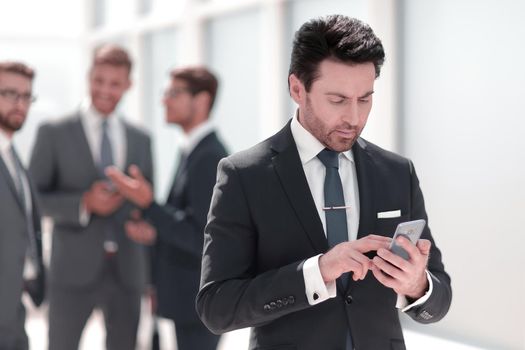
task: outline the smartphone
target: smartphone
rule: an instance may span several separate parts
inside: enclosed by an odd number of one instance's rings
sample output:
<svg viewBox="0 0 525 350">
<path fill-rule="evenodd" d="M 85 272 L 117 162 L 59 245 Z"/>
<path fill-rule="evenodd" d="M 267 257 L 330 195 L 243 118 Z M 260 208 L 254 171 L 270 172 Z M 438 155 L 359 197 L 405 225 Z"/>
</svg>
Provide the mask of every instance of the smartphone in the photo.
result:
<svg viewBox="0 0 525 350">
<path fill-rule="evenodd" d="M 404 236 L 408 239 L 415 245 L 419 239 L 425 226 L 426 221 L 422 219 L 400 223 L 397 227 L 395 232 L 389 249 L 395 254 L 401 257 L 406 260 L 408 260 L 409 256 L 407 252 L 402 248 L 396 244 L 396 238 L 400 236 Z"/>
</svg>

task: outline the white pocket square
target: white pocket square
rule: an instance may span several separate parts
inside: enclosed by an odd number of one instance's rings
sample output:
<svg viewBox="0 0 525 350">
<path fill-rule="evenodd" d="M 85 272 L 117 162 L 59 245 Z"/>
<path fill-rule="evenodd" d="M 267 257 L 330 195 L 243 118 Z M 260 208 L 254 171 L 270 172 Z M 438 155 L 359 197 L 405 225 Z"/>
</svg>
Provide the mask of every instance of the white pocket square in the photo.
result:
<svg viewBox="0 0 525 350">
<path fill-rule="evenodd" d="M 401 210 L 395 210 L 391 211 L 379 212 L 377 214 L 377 218 L 381 219 L 388 218 L 393 218 L 400 217 L 401 215 Z"/>
</svg>

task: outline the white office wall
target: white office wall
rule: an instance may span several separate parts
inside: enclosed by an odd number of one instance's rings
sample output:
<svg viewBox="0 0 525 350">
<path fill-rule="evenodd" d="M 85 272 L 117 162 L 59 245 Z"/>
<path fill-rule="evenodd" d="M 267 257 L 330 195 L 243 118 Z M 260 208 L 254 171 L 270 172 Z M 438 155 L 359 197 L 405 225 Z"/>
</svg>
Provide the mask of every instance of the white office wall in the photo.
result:
<svg viewBox="0 0 525 350">
<path fill-rule="evenodd" d="M 47 0 L 43 2 L 31 0 L 19 0 L 2 3 L 0 14 L 0 60 L 15 60 L 24 62 L 34 68 L 36 73 L 32 90 L 38 99 L 31 107 L 27 120 L 22 130 L 15 135 L 14 141 L 24 163 L 28 162 L 31 149 L 38 125 L 47 119 L 55 118 L 75 108 L 84 92 L 85 87 L 82 83 L 85 76 L 84 68 L 86 59 L 82 56 L 83 44 L 82 38 L 85 16 L 82 5 L 79 1 L 57 0 Z M 57 17 L 58 13 L 68 14 Z"/>
<path fill-rule="evenodd" d="M 209 20 L 205 37 L 206 43 L 206 57 L 205 62 L 219 77 L 219 88 L 216 103 L 212 112 L 212 120 L 218 128 L 225 142 L 231 151 L 238 151 L 252 146 L 256 140 L 262 140 L 260 119 L 268 117 L 260 114 L 260 105 L 265 102 L 259 100 L 259 78 L 258 71 L 262 63 L 259 58 L 261 54 L 261 47 L 258 40 L 261 23 L 261 14 L 258 8 L 245 10 Z"/>
<path fill-rule="evenodd" d="M 525 349 L 525 290 L 524 286 L 525 274 L 525 234 L 521 220 L 525 210 L 525 88 L 525 69 L 522 62 L 525 55 L 523 16 L 525 12 L 525 2 L 509 0 L 405 0 L 404 5 L 404 28 L 402 35 L 404 50 L 402 116 L 404 153 L 415 161 L 430 216 L 430 224 L 437 242 L 442 250 L 445 264 L 452 278 L 454 297 L 450 313 L 442 322 L 430 327 L 416 327 L 413 322 L 406 322 L 405 326 L 431 332 L 492 349 Z"/>
<path fill-rule="evenodd" d="M 163 93 L 170 82 L 169 71 L 179 64 L 181 55 L 176 45 L 180 40 L 180 34 L 176 28 L 168 28 L 146 34 L 144 38 L 143 54 L 144 58 L 144 79 L 143 84 L 148 88 L 144 88 L 144 108 L 143 119 L 152 136 L 153 152 L 155 167 L 155 191 L 160 202 L 164 202 L 170 189 L 178 157 L 179 143 L 182 133 L 179 127 L 167 124 L 165 120 L 165 112 L 162 100 Z"/>
</svg>

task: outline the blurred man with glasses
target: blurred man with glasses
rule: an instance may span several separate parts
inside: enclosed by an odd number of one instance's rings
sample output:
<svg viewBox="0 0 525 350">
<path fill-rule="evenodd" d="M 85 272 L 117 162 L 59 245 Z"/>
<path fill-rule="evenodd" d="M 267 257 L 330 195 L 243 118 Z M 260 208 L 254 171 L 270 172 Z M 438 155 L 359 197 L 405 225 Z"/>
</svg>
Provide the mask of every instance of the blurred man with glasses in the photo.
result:
<svg viewBox="0 0 525 350">
<path fill-rule="evenodd" d="M 0 62 L 0 228 L 0 350 L 28 350 L 28 339 L 24 328 L 25 318 L 25 310 L 21 300 L 23 291 L 27 291 L 37 306 L 41 304 L 44 294 L 44 271 L 42 261 L 40 218 L 36 204 L 32 184 L 21 162 L 13 145 L 13 136 L 24 125 L 31 103 L 36 100 L 32 93 L 32 84 L 35 73 L 31 68 L 20 62 Z"/>
<path fill-rule="evenodd" d="M 144 221 L 127 223 L 128 233 L 140 239 L 148 240 L 156 235 L 154 270 L 153 279 L 158 298 L 158 314 L 174 321 L 177 341 L 177 350 L 215 350 L 220 337 L 213 334 L 202 324 L 195 310 L 195 299 L 199 286 L 204 227 L 215 181 L 217 164 L 227 153 L 212 124 L 209 120 L 211 110 L 214 104 L 218 86 L 217 78 L 205 67 L 186 67 L 171 71 L 171 83 L 165 92 L 163 100 L 166 113 L 166 122 L 180 126 L 185 134 L 178 166 L 166 204 L 162 206 L 154 202 L 151 187 L 136 167 L 130 169 L 131 177 L 127 177 L 115 168 L 111 169 L 108 174 L 122 195 L 143 209 L 143 215 L 153 227 Z"/>
</svg>

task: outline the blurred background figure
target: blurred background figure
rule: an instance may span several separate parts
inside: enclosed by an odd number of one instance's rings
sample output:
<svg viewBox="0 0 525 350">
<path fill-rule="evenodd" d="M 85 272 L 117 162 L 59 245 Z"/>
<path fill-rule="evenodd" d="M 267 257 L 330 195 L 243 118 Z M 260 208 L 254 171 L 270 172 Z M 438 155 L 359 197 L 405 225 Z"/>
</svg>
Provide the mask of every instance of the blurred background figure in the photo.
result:
<svg viewBox="0 0 525 350">
<path fill-rule="evenodd" d="M 44 295 L 44 270 L 42 260 L 42 251 L 40 217 L 35 199 L 33 186 L 24 168 L 12 143 L 13 136 L 24 124 L 31 104 L 36 99 L 32 93 L 32 84 L 35 73 L 31 68 L 20 62 L 2 61 L 0 65 L 0 254 L 0 350 L 28 350 L 28 338 L 25 331 L 25 309 L 21 299 L 23 291 L 27 291 L 37 307 L 42 303 Z"/>
<path fill-rule="evenodd" d="M 171 81 L 164 94 L 165 117 L 168 123 L 179 125 L 185 134 L 177 169 L 166 204 L 162 206 L 154 201 L 151 186 L 136 166 L 130 167 L 130 178 L 115 168 L 109 169 L 108 174 L 122 195 L 143 209 L 143 215 L 153 227 L 149 227 L 145 222 L 129 221 L 126 226 L 128 234 L 140 240 L 146 240 L 153 236 L 147 232 L 157 231 L 157 240 L 155 245 L 153 278 L 157 299 L 157 312 L 160 316 L 173 320 L 175 325 L 178 350 L 215 350 L 220 337 L 213 334 L 200 322 L 195 309 L 195 298 L 198 292 L 203 241 L 203 233 L 216 175 L 218 161 L 226 156 L 227 152 L 209 119 L 217 92 L 218 82 L 215 76 L 205 67 L 186 67 L 173 70 L 170 75 Z"/>
<path fill-rule="evenodd" d="M 94 308 L 100 308 L 104 314 L 107 348 L 127 350 L 134 348 L 140 312 L 140 298 L 146 281 L 147 255 L 144 247 L 130 239 L 124 232 L 124 225 L 132 208 L 116 190 L 104 175 L 105 168 L 112 165 L 124 170 L 131 164 L 136 164 L 149 180 L 152 176 L 152 163 L 149 138 L 144 132 L 133 127 L 120 116 L 116 109 L 121 99 L 131 85 L 130 76 L 132 63 L 127 52 L 119 46 L 103 45 L 95 50 L 89 74 L 89 102 L 73 113 L 58 121 L 42 125 L 39 129 L 30 164 L 30 171 L 41 196 L 43 214 L 52 218 L 54 222 L 50 268 L 49 349 L 58 350 L 69 350 L 78 348 L 79 340 L 86 322 Z"/>
</svg>

